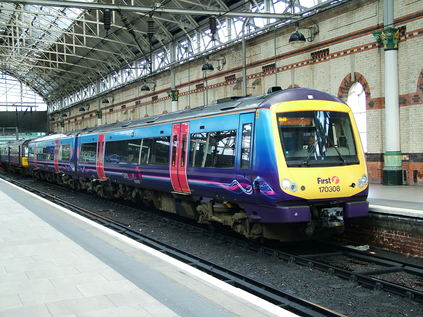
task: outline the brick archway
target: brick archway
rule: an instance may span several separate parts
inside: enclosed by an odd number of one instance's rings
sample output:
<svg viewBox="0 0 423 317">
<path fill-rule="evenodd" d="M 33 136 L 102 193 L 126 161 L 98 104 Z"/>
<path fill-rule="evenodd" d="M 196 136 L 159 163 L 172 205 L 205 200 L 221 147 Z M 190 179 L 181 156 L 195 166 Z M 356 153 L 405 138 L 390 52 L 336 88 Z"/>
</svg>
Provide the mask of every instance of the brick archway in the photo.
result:
<svg viewBox="0 0 423 317">
<path fill-rule="evenodd" d="M 364 90 L 366 97 L 366 109 L 373 108 L 374 104 L 373 100 L 371 99 L 371 95 L 369 85 L 367 81 L 363 75 L 361 73 L 355 72 L 352 77 L 351 74 L 346 75 L 342 81 L 341 82 L 338 92 L 338 97 L 346 102 L 348 98 L 348 94 L 350 89 L 353 84 L 357 82 L 361 84 Z"/>
<path fill-rule="evenodd" d="M 412 101 L 419 102 L 421 100 L 423 100 L 423 68 L 420 72 L 419 79 L 418 77 L 416 93 L 417 96 L 413 96 L 415 100 Z"/>
</svg>

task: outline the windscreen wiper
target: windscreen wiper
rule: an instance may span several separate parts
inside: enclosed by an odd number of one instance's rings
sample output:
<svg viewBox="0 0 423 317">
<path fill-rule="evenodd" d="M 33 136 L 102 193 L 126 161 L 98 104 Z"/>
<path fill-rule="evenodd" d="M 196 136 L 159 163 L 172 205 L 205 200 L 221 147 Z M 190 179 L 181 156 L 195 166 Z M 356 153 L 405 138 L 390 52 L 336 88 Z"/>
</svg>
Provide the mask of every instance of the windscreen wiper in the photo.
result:
<svg viewBox="0 0 423 317">
<path fill-rule="evenodd" d="M 337 146 L 335 146 L 333 142 L 330 138 L 331 137 L 327 136 L 327 139 L 329 143 L 336 151 L 338 155 L 342 161 L 345 166 L 347 164 L 346 160 L 342 155 L 338 149 Z"/>
<path fill-rule="evenodd" d="M 315 143 L 310 146 L 312 147 L 308 147 L 308 154 L 306 158 L 303 162 L 302 165 L 309 166 L 309 162 L 311 155 L 316 153 L 316 149 L 315 147 L 316 143 Z"/>
</svg>

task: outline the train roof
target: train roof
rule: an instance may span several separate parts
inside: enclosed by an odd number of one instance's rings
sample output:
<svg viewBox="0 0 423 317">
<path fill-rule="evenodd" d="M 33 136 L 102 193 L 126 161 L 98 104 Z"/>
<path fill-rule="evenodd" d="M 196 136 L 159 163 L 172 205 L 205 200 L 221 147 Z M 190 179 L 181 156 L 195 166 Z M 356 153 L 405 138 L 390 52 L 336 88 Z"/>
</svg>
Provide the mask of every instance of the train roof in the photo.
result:
<svg viewBox="0 0 423 317">
<path fill-rule="evenodd" d="M 165 114 L 160 114 L 136 120 L 124 121 L 96 127 L 87 128 L 83 130 L 74 131 L 72 134 L 85 134 L 115 130 L 141 127 L 147 125 L 165 123 L 175 121 L 180 121 L 226 113 L 242 111 L 254 110 L 262 108 L 267 108 L 276 103 L 297 100 L 308 100 L 313 99 L 340 102 L 345 102 L 327 93 L 313 89 L 301 88 L 295 88 L 283 90 L 278 87 L 273 87 L 265 94 L 256 96 L 238 97 L 231 97 L 219 99 L 214 103 L 193 108 L 187 109 Z"/>
<path fill-rule="evenodd" d="M 238 97 L 231 97 L 220 99 L 213 103 L 189 109 L 182 110 L 170 113 L 156 115 L 136 120 L 125 121 L 67 132 L 68 133 L 55 134 L 35 139 L 36 142 L 40 141 L 49 140 L 57 138 L 63 138 L 94 133 L 104 132 L 108 131 L 135 128 L 153 124 L 158 124 L 176 121 L 180 121 L 226 113 L 242 111 L 254 110 L 262 108 L 268 108 L 272 105 L 277 103 L 298 100 L 308 100 L 312 99 L 319 100 L 324 100 L 344 103 L 343 101 L 330 94 L 318 90 L 303 88 L 295 88 L 283 90 L 279 87 L 273 87 L 265 94 L 256 96 Z"/>
<path fill-rule="evenodd" d="M 13 146 L 19 146 L 25 144 L 26 144 L 32 139 L 21 139 L 17 140 L 9 140 L 3 143 L 1 143 L 2 145 Z"/>
</svg>

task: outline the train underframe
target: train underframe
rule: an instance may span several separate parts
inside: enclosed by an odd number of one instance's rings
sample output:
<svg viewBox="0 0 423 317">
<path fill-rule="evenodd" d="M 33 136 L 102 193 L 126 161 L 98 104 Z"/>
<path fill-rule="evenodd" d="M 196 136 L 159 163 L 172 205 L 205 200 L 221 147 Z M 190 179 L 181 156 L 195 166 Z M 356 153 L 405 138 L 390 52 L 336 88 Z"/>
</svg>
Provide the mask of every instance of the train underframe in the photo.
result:
<svg viewBox="0 0 423 317">
<path fill-rule="evenodd" d="M 251 221 L 246 212 L 236 204 L 226 201 L 220 202 L 199 197 L 185 196 L 148 189 L 139 188 L 107 180 L 103 181 L 95 178 L 77 177 L 62 173 L 52 173 L 33 169 L 32 174 L 37 178 L 69 187 L 75 190 L 80 190 L 95 194 L 103 199 L 122 199 L 136 204 L 140 203 L 152 206 L 159 210 L 194 220 L 201 224 L 217 224 L 227 227 L 248 239 L 266 239 L 284 241 L 295 241 L 319 238 L 343 232 L 344 226 L 341 204 L 329 206 L 319 205 L 312 206 L 312 220 L 308 222 L 292 223 L 263 223 Z"/>
</svg>

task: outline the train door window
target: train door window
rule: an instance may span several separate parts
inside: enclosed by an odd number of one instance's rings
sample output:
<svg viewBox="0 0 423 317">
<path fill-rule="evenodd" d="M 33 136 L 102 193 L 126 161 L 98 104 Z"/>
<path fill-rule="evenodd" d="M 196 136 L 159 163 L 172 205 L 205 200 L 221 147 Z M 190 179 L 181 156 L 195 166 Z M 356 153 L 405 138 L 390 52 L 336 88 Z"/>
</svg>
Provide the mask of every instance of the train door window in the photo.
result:
<svg viewBox="0 0 423 317">
<path fill-rule="evenodd" d="M 141 156 L 140 165 L 168 165 L 169 161 L 170 137 L 159 137 L 157 138 L 153 138 L 143 139 Z"/>
<path fill-rule="evenodd" d="M 179 136 L 175 135 L 173 136 L 172 145 L 172 166 L 175 166 L 176 164 L 177 148 L 177 137 Z"/>
<path fill-rule="evenodd" d="M 241 151 L 241 169 L 249 169 L 250 167 L 251 146 L 252 123 L 246 123 L 248 124 L 243 124 L 242 129 Z"/>
<path fill-rule="evenodd" d="M 141 144 L 141 139 L 133 140 L 112 141 L 106 143 L 105 156 L 105 162 L 117 164 L 121 163 L 126 164 L 137 164 L 138 162 L 139 155 Z"/>
<path fill-rule="evenodd" d="M 190 167 L 201 167 L 224 168 L 233 168 L 235 161 L 235 152 L 236 130 L 227 130 L 225 131 L 220 131 L 214 132 L 193 134 L 191 135 L 190 162 Z"/>
<path fill-rule="evenodd" d="M 79 161 L 82 162 L 95 162 L 96 160 L 96 153 L 97 143 L 82 143 L 79 157 Z"/>
<path fill-rule="evenodd" d="M 187 135 L 185 134 L 183 135 L 182 136 L 182 142 L 181 155 L 181 159 L 180 166 L 183 167 L 184 167 L 185 161 L 186 152 L 187 142 Z"/>
<path fill-rule="evenodd" d="M 70 157 L 71 147 L 69 144 L 63 144 L 65 145 L 60 145 L 59 152 L 59 160 L 62 161 L 70 161 Z"/>
</svg>

